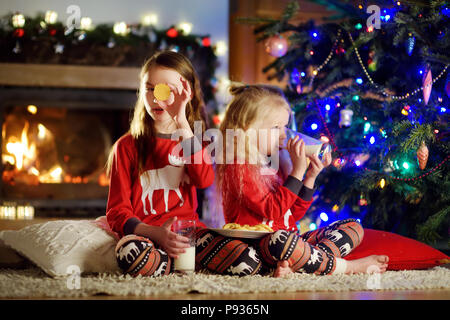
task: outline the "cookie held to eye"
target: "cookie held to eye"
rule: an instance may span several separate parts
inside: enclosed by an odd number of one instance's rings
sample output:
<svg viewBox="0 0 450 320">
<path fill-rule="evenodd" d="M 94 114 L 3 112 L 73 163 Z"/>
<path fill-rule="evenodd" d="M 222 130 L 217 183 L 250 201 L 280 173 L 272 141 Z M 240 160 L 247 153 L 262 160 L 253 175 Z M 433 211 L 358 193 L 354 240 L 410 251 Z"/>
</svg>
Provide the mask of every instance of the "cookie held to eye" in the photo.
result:
<svg viewBox="0 0 450 320">
<path fill-rule="evenodd" d="M 154 88 L 154 96 L 157 100 L 161 101 L 165 101 L 169 99 L 171 91 L 170 87 L 168 85 L 164 84 L 157 84 Z"/>
</svg>

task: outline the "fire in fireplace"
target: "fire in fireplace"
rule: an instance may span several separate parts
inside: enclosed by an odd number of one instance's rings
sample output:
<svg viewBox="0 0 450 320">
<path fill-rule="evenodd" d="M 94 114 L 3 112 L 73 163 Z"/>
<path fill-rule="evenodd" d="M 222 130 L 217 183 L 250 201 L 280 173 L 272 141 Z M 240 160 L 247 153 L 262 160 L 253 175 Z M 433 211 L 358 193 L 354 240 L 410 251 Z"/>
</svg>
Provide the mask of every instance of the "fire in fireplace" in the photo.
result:
<svg viewBox="0 0 450 320">
<path fill-rule="evenodd" d="M 108 153 L 112 145 L 112 136 L 109 131 L 111 120 L 111 115 L 105 122 L 105 112 L 91 112 L 87 114 L 62 108 L 39 108 L 34 105 L 30 105 L 25 108 L 21 106 L 15 106 L 6 114 L 2 130 L 3 139 L 2 154 L 3 169 L 2 179 L 5 184 L 10 185 L 24 184 L 29 185 L 71 183 L 90 184 L 95 183 L 101 186 L 108 186 L 108 181 L 103 167 Z"/>
<path fill-rule="evenodd" d="M 105 213 L 109 182 L 104 171 L 108 154 L 114 142 L 128 130 L 130 112 L 136 98 L 135 92 L 129 91 L 80 89 L 28 88 L 0 88 L 1 104 L 1 178 L 0 189 L 3 206 L 9 207 L 33 206 L 36 216 L 97 216 Z"/>
</svg>

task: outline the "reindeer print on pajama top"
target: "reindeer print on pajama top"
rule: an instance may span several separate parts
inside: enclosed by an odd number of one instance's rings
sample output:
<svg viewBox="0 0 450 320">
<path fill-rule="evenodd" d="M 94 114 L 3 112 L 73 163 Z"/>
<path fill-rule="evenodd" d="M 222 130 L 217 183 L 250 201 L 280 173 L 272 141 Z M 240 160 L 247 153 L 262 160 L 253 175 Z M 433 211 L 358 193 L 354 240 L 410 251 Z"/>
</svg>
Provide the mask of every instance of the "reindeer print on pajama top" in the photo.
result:
<svg viewBox="0 0 450 320">
<path fill-rule="evenodd" d="M 165 212 L 169 212 L 169 199 L 170 191 L 174 191 L 179 200 L 179 207 L 183 206 L 184 200 L 180 190 L 180 184 L 190 184 L 189 176 L 186 173 L 182 159 L 169 154 L 169 160 L 170 164 L 162 168 L 147 170 L 140 175 L 140 182 L 142 189 L 142 194 L 141 198 L 145 215 L 149 214 L 146 205 L 146 200 L 149 200 L 151 214 L 157 214 L 156 210 L 154 209 L 153 196 L 154 191 L 159 190 L 164 190 L 164 198 Z"/>
</svg>

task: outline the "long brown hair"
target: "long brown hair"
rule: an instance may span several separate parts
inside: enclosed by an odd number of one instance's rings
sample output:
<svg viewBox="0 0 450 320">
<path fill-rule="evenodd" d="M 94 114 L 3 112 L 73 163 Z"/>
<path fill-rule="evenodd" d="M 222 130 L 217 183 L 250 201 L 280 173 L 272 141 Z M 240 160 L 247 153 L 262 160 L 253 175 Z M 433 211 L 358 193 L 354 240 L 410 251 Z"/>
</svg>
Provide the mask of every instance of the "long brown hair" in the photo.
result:
<svg viewBox="0 0 450 320">
<path fill-rule="evenodd" d="M 183 55 L 179 53 L 171 51 L 163 51 L 155 54 L 145 62 L 140 71 L 140 87 L 138 91 L 138 98 L 134 108 L 133 118 L 131 120 L 129 132 L 134 139 L 138 154 L 138 167 L 139 173 L 141 173 L 147 159 L 154 147 L 156 133 L 154 125 L 154 121 L 148 113 L 144 105 L 145 89 L 144 77 L 152 66 L 159 66 L 175 70 L 190 84 L 193 94 L 191 101 L 186 106 L 186 117 L 192 130 L 194 130 L 194 121 L 202 121 L 202 133 L 207 129 L 207 121 L 204 101 L 199 78 L 191 62 Z M 115 152 L 115 146 L 113 146 L 106 165 L 107 171 L 108 177 L 111 172 L 111 168 Z"/>
</svg>

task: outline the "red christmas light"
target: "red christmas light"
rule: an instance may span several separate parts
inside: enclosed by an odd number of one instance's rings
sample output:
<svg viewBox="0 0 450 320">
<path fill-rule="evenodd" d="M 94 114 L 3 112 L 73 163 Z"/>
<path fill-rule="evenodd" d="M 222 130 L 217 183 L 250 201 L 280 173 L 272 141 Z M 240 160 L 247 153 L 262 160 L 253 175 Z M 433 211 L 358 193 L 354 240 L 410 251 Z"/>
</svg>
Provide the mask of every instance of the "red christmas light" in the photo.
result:
<svg viewBox="0 0 450 320">
<path fill-rule="evenodd" d="M 166 33 L 167 36 L 173 38 L 174 38 L 178 36 L 178 31 L 173 27 L 169 29 Z"/>
<path fill-rule="evenodd" d="M 15 29 L 13 33 L 14 38 L 15 37 L 19 37 L 19 38 L 24 36 L 24 29 L 20 28 L 16 29 Z"/>
<path fill-rule="evenodd" d="M 209 47 L 211 45 L 211 41 L 209 37 L 206 37 L 202 39 L 202 45 L 206 47 Z"/>
<path fill-rule="evenodd" d="M 221 121 L 219 115 L 214 115 L 212 118 L 213 122 L 215 125 L 219 125 Z"/>
</svg>

